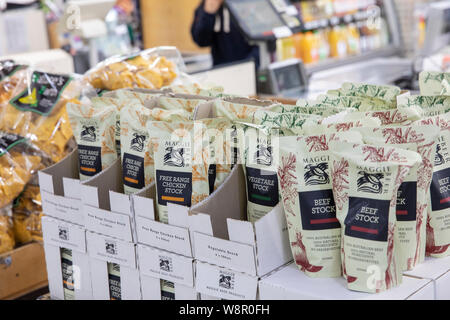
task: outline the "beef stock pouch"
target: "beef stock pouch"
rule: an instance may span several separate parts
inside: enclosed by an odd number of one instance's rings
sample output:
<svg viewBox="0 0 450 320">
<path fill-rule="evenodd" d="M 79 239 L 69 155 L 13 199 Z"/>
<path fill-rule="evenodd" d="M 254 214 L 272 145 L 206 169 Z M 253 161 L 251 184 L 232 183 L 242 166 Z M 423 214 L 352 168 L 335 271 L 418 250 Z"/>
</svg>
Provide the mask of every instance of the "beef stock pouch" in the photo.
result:
<svg viewBox="0 0 450 320">
<path fill-rule="evenodd" d="M 420 155 L 414 152 L 386 146 L 378 146 L 340 142 L 332 142 L 330 146 L 331 152 L 331 175 L 334 199 L 336 206 L 336 214 L 341 226 L 341 258 L 343 274 L 350 290 L 372 293 L 383 291 L 399 285 L 402 279 L 402 270 L 399 264 L 398 239 L 395 235 L 396 231 L 396 209 L 398 189 L 413 166 L 421 161 Z"/>
<path fill-rule="evenodd" d="M 444 113 L 446 114 L 425 118 L 419 121 L 416 124 L 428 127 L 439 126 L 440 132 L 436 144 L 432 182 L 431 182 L 428 212 L 428 217 L 426 223 L 426 255 L 434 257 L 445 257 L 450 255 L 450 156 L 449 152 L 450 136 L 450 113 Z"/>
<path fill-rule="evenodd" d="M 361 135 L 357 132 L 345 132 L 297 137 L 280 137 L 280 162 L 278 170 L 279 186 L 287 223 L 291 248 L 294 259 L 299 269 L 311 277 L 341 277 L 341 227 L 337 219 L 331 181 L 329 142 L 337 140 L 351 141 L 361 143 Z"/>
<path fill-rule="evenodd" d="M 378 145 L 386 145 L 390 146 L 418 152 L 422 158 L 421 162 L 415 166 L 413 166 L 398 190 L 396 214 L 397 216 L 397 233 L 399 240 L 400 264 L 403 270 L 411 270 L 418 264 L 423 262 L 425 257 L 426 233 L 426 224 L 428 213 L 428 203 L 430 195 L 430 188 L 433 172 L 436 143 L 439 133 L 439 128 L 434 126 L 420 126 L 414 125 L 405 127 L 406 126 L 360 129 L 363 134 L 363 139 L 366 143 Z"/>
</svg>

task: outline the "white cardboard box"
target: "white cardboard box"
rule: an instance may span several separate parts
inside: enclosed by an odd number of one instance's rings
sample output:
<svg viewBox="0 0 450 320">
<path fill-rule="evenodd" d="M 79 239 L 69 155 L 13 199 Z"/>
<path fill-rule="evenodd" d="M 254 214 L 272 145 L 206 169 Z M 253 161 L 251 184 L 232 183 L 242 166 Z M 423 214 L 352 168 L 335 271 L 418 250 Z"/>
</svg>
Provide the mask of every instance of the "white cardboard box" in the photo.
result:
<svg viewBox="0 0 450 320">
<path fill-rule="evenodd" d="M 174 283 L 175 300 L 197 300 L 198 295 L 194 287 L 194 261 L 191 257 L 187 257 L 166 251 L 161 250 L 144 245 L 138 243 L 137 247 L 138 253 L 138 261 L 141 278 L 142 295 L 144 300 L 161 300 L 161 289 L 160 280 L 163 279 Z"/>
<path fill-rule="evenodd" d="M 169 225 L 155 220 L 155 214 L 154 199 L 156 199 L 156 188 L 154 183 L 141 191 L 132 195 L 132 199 L 135 217 L 137 237 L 139 243 L 140 243 L 172 252 L 189 257 L 193 257 L 189 229 L 189 223 L 187 217 L 187 211 L 173 206 L 169 203 L 169 210 L 168 215 Z"/>
<path fill-rule="evenodd" d="M 186 256 L 192 256 L 196 259 L 233 270 L 246 273 L 253 276 L 262 276 L 292 260 L 292 255 L 289 243 L 286 222 L 281 204 L 255 223 L 244 221 L 246 216 L 246 201 L 245 180 L 242 168 L 239 164 L 232 171 L 223 184 L 212 194 L 202 202 L 190 208 L 172 204 L 168 204 L 168 215 L 169 225 L 155 221 L 154 201 L 156 192 L 154 184 L 132 196 L 136 221 L 138 242 Z"/>
<path fill-rule="evenodd" d="M 49 216 L 79 225 L 84 227 L 84 217 L 81 210 L 81 200 L 79 174 L 78 150 L 75 150 L 59 162 L 39 172 L 39 181 L 43 212 Z"/>
<path fill-rule="evenodd" d="M 270 212 L 254 223 L 244 221 L 246 216 L 246 195 L 244 174 L 241 165 L 236 165 L 230 175 L 222 185 L 208 198 L 190 209 L 191 218 L 190 227 L 193 237 L 195 259 L 251 275 L 260 277 L 270 272 L 292 260 L 292 255 L 289 243 L 285 215 L 281 203 Z"/>
<path fill-rule="evenodd" d="M 61 261 L 61 247 L 72 250 L 72 264 L 75 300 L 87 300 L 92 299 L 92 291 L 90 269 L 90 260 L 86 250 L 86 233 L 85 229 L 79 226 L 49 217 L 44 215 L 42 222 L 44 245 L 48 276 L 49 288 L 52 299 L 57 299 L 64 300 L 64 294 Z"/>
<path fill-rule="evenodd" d="M 230 300 L 256 300 L 258 291 L 258 278 L 247 274 L 216 266 L 206 263 L 200 261 L 196 261 L 196 274 L 195 285 L 198 292 L 206 299 L 220 298 Z"/>
<path fill-rule="evenodd" d="M 80 187 L 81 193 L 82 210 L 85 224 L 87 230 L 119 239 L 125 241 L 137 243 L 137 240 L 134 219 L 134 210 L 133 212 L 130 196 L 123 193 L 123 185 L 121 165 L 120 159 L 117 159 L 111 166 L 90 179 L 83 182 Z"/>
<path fill-rule="evenodd" d="M 296 265 L 292 263 L 260 280 L 259 285 L 260 300 L 333 300 L 337 299 L 342 300 L 387 300 L 434 299 L 433 287 L 431 281 L 426 279 L 420 279 L 409 277 L 403 277 L 402 285 L 380 293 L 374 294 L 352 291 L 347 289 L 346 281 L 343 277 L 335 278 L 312 278 L 307 276 L 298 269 Z"/>
<path fill-rule="evenodd" d="M 141 293 L 139 271 L 137 267 L 136 249 L 135 244 L 117 239 L 105 236 L 88 231 L 86 234 L 88 251 L 90 258 L 93 298 L 97 300 L 110 300 L 110 296 L 108 270 L 108 262 L 115 263 L 120 265 L 120 276 L 121 300 L 141 300 Z"/>
<path fill-rule="evenodd" d="M 435 293 L 435 298 L 438 300 L 450 300 L 450 256 L 443 258 L 436 258 L 426 257 L 424 263 L 418 265 L 412 270 L 404 273 L 405 275 L 418 278 L 431 280 L 433 282 Z"/>
</svg>

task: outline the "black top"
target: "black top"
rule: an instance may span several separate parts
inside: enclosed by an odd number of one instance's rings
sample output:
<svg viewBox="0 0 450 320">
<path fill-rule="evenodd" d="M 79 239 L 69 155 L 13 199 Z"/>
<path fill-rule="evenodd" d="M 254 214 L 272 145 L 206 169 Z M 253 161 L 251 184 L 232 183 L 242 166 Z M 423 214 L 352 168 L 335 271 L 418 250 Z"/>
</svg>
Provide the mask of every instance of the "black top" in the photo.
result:
<svg viewBox="0 0 450 320">
<path fill-rule="evenodd" d="M 259 65 L 259 47 L 249 45 L 241 33 L 238 27 L 231 17 L 229 11 L 222 6 L 216 14 L 210 14 L 204 11 L 204 3 L 202 2 L 195 11 L 195 17 L 191 29 L 191 33 L 194 41 L 201 47 L 211 47 L 211 52 L 213 59 L 213 64 L 216 65 L 252 58 L 254 59 L 257 69 Z"/>
</svg>

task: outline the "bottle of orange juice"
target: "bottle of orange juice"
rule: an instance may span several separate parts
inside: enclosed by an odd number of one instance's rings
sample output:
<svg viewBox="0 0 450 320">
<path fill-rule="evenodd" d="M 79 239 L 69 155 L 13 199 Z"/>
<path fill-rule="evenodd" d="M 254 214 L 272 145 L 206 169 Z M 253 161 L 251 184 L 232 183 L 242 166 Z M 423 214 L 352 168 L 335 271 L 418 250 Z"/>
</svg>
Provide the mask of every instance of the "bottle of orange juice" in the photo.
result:
<svg viewBox="0 0 450 320">
<path fill-rule="evenodd" d="M 308 31 L 302 37 L 301 41 L 302 59 L 305 64 L 307 64 L 312 63 L 316 61 L 317 54 L 317 50 L 315 42 L 315 38 L 312 32 Z"/>
<path fill-rule="evenodd" d="M 294 35 L 293 34 L 293 39 L 295 51 L 295 58 L 300 59 L 302 59 L 302 39 L 303 35 L 302 33 L 298 33 Z"/>
</svg>

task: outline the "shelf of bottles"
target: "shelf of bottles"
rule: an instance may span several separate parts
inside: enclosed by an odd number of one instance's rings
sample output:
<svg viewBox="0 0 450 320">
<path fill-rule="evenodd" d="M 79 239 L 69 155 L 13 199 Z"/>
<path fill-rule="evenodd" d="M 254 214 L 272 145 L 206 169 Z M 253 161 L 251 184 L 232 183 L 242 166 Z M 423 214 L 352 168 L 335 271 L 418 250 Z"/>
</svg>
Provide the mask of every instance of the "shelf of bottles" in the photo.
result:
<svg viewBox="0 0 450 320">
<path fill-rule="evenodd" d="M 309 1 L 291 1 L 291 5 L 297 9 L 299 22 L 298 32 L 287 38 L 277 40 L 277 49 L 276 56 L 277 62 L 293 58 L 300 58 L 308 67 L 328 62 L 341 60 L 376 51 L 388 46 L 390 41 L 389 29 L 384 14 L 383 1 L 373 0 L 311 0 Z"/>
</svg>

